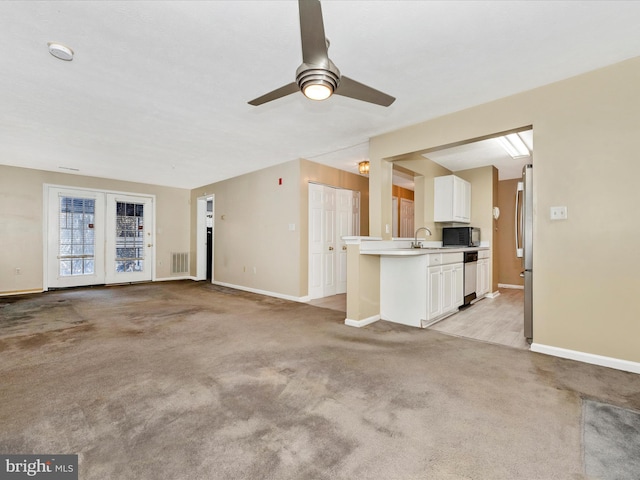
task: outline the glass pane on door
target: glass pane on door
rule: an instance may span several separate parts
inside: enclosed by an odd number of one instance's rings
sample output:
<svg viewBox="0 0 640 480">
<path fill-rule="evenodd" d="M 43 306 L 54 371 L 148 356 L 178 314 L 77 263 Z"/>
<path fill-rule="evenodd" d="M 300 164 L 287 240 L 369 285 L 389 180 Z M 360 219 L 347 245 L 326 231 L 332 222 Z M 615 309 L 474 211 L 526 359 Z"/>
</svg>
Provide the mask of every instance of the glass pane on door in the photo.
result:
<svg viewBox="0 0 640 480">
<path fill-rule="evenodd" d="M 144 204 L 131 203 L 118 201 L 116 202 L 115 233 L 116 240 L 115 245 L 115 271 L 123 273 L 126 272 L 140 272 L 144 271 L 144 257 L 145 253 L 144 244 L 145 239 L 144 218 Z"/>
<path fill-rule="evenodd" d="M 81 198 L 65 196 L 59 196 L 58 246 L 58 273 L 60 277 L 88 275 L 93 275 L 95 262 L 94 254 L 95 250 L 95 236 L 94 232 L 95 218 L 95 198 Z"/>
</svg>

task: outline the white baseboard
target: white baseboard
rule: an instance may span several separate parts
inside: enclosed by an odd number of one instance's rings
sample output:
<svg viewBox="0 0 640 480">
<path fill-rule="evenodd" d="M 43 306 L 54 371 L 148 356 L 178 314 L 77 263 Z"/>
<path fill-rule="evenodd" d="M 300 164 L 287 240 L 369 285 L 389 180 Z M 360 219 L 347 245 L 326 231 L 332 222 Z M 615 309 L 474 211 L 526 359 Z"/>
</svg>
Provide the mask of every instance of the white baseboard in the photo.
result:
<svg viewBox="0 0 640 480">
<path fill-rule="evenodd" d="M 532 343 L 530 350 L 535 352 L 549 355 L 578 361 L 591 364 L 602 366 L 619 370 L 640 374 L 640 363 L 609 357 L 561 348 L 536 343 Z"/>
<path fill-rule="evenodd" d="M 371 324 L 376 322 L 377 321 L 381 319 L 380 315 L 376 315 L 360 320 L 354 320 L 346 318 L 345 321 L 345 325 L 359 328 L 364 327 Z"/>
<path fill-rule="evenodd" d="M 249 292 L 277 298 L 299 302 L 304 303 L 306 297 L 297 297 L 276 292 L 267 291 L 228 283 L 224 282 L 214 281 L 213 284 L 226 287 Z"/>
<path fill-rule="evenodd" d="M 486 294 L 486 297 L 489 298 L 495 298 L 499 296 L 500 294 L 500 292 L 498 291 L 494 292 L 491 292 Z"/>
<path fill-rule="evenodd" d="M 499 282 L 498 286 L 499 288 L 516 289 L 524 289 L 524 286 L 522 285 L 504 284 L 500 284 Z"/>
</svg>

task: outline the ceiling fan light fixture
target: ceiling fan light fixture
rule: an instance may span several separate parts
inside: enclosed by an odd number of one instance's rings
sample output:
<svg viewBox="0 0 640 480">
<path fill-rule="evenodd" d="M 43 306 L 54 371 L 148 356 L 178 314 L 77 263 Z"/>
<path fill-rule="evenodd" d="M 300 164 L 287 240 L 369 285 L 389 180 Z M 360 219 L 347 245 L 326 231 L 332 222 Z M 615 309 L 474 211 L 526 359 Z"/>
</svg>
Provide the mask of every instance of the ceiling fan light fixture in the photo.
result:
<svg viewBox="0 0 640 480">
<path fill-rule="evenodd" d="M 310 99 L 319 101 L 324 100 L 328 98 L 333 94 L 333 90 L 327 85 L 321 83 L 313 84 L 309 84 L 304 87 L 302 91 L 305 96 Z"/>
<path fill-rule="evenodd" d="M 296 77 L 296 82 L 301 91 L 308 99 L 321 101 L 329 98 L 336 90 L 340 81 L 340 72 L 334 65 L 330 64 L 328 68 L 309 65 L 303 63 L 298 69 Z"/>
<path fill-rule="evenodd" d="M 296 71 L 296 80 L 248 102 L 250 105 L 257 106 L 300 91 L 308 98 L 314 100 L 325 100 L 334 94 L 362 101 L 387 107 L 394 102 L 395 98 L 347 77 L 341 77 L 340 72 L 328 56 L 329 42 L 325 35 L 321 4 L 319 0 L 298 0 L 303 62 Z"/>
</svg>

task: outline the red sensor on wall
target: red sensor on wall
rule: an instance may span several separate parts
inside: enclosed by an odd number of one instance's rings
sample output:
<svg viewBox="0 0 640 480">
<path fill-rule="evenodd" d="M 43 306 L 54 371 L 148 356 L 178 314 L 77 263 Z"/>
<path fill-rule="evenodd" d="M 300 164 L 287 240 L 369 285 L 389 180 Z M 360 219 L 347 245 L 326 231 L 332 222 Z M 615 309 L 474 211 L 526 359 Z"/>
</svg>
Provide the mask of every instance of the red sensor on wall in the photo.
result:
<svg viewBox="0 0 640 480">
<path fill-rule="evenodd" d="M 279 178 L 278 183 L 278 185 L 282 185 L 282 178 Z"/>
</svg>

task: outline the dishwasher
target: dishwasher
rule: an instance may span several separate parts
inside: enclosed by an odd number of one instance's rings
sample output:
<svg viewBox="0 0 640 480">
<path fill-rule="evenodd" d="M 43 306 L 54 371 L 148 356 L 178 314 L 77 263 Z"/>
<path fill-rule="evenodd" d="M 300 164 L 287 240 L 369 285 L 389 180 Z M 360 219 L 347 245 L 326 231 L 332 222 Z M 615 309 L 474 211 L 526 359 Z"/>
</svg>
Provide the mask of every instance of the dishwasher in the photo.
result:
<svg viewBox="0 0 640 480">
<path fill-rule="evenodd" d="M 464 253 L 464 299 L 463 306 L 469 306 L 476 297 L 477 267 L 478 255 L 478 251 L 469 251 Z"/>
</svg>

